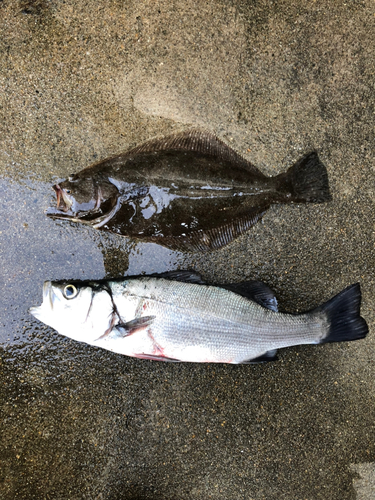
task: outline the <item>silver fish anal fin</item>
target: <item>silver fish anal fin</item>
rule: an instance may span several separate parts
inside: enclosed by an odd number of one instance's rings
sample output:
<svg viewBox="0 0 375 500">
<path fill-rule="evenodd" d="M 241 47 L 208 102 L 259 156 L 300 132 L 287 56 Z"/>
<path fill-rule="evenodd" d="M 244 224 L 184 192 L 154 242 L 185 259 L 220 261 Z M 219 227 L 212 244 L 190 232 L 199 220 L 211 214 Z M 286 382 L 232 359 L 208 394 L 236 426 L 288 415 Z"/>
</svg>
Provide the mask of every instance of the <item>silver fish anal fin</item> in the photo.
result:
<svg viewBox="0 0 375 500">
<path fill-rule="evenodd" d="M 143 353 L 141 354 L 136 354 L 135 357 L 146 360 L 162 361 L 167 362 L 180 362 L 181 360 L 166 357 L 162 355 L 158 355 L 148 354 Z"/>
<path fill-rule="evenodd" d="M 248 360 L 242 361 L 241 364 L 253 364 L 266 362 L 275 361 L 278 359 L 277 356 L 277 350 L 270 350 L 259 356 L 255 358 Z"/>
<path fill-rule="evenodd" d="M 119 323 L 112 328 L 115 330 L 123 337 L 127 337 L 131 335 L 140 330 L 142 330 L 151 325 L 156 316 L 143 316 L 145 317 L 136 318 L 128 322 L 124 323 Z"/>
</svg>

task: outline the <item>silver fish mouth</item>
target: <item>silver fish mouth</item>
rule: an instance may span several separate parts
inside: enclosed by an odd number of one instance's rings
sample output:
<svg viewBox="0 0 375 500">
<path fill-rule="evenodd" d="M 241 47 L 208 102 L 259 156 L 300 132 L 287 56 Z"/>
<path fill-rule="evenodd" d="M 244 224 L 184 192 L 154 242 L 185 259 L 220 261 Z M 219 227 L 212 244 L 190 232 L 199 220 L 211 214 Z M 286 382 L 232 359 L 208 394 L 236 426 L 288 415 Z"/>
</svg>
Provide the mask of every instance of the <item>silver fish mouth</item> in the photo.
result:
<svg viewBox="0 0 375 500">
<path fill-rule="evenodd" d="M 53 304 L 53 303 L 51 295 L 52 286 L 50 281 L 48 281 L 43 283 L 43 297 L 42 304 L 39 306 L 33 306 L 29 308 L 28 312 L 34 316 L 35 318 L 40 319 L 43 314 L 43 310 L 45 309 L 47 305 L 47 300 L 49 303 L 49 305 L 52 310 Z"/>
<path fill-rule="evenodd" d="M 36 318 L 39 319 L 41 311 L 41 306 L 34 306 L 29 308 L 28 312 Z"/>
</svg>

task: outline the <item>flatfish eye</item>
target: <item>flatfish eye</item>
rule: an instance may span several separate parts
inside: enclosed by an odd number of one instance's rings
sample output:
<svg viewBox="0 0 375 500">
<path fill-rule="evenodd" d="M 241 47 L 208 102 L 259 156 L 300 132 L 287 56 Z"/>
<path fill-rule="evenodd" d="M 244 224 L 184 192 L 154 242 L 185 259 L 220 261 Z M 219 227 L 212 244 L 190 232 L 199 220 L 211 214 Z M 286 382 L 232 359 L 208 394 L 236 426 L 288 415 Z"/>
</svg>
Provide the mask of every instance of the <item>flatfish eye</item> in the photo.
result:
<svg viewBox="0 0 375 500">
<path fill-rule="evenodd" d="M 70 299 L 74 298 L 78 294 L 78 290 L 77 289 L 74 285 L 70 284 L 69 284 L 67 285 L 66 285 L 63 291 L 65 298 Z"/>
</svg>

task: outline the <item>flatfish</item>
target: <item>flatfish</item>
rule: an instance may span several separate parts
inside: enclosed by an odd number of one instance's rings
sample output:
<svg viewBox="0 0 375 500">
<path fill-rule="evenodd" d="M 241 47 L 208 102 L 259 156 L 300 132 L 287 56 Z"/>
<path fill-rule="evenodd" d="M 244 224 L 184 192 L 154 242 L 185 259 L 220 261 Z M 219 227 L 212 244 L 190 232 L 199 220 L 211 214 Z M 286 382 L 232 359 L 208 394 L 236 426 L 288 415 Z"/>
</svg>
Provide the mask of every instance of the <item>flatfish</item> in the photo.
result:
<svg viewBox="0 0 375 500">
<path fill-rule="evenodd" d="M 87 224 L 95 228 L 141 240 L 158 243 L 173 249 L 188 251 L 206 251 L 220 248 L 245 232 L 258 221 L 273 203 L 321 203 L 331 199 L 326 168 L 320 161 L 316 152 L 308 153 L 285 172 L 273 177 L 267 177 L 257 168 L 212 134 L 195 130 L 151 141 L 122 154 L 101 161 L 86 168 L 53 186 L 57 196 L 57 206 L 46 211 L 49 216 Z"/>
</svg>

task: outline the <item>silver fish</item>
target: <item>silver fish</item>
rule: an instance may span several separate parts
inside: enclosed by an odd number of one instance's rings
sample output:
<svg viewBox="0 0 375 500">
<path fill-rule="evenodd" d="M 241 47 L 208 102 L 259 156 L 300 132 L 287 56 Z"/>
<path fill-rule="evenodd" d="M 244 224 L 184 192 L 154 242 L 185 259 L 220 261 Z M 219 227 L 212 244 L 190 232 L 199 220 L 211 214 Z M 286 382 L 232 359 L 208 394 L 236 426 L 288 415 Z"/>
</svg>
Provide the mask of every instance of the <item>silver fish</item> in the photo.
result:
<svg viewBox="0 0 375 500">
<path fill-rule="evenodd" d="M 234 285 L 209 286 L 203 283 L 199 275 L 189 271 L 179 271 L 156 276 L 130 278 L 120 281 L 82 282 L 45 282 L 42 306 L 30 308 L 31 314 L 67 337 L 118 353 L 144 359 L 168 361 L 225 363 L 237 364 L 274 360 L 277 349 L 296 345 L 357 340 L 365 337 L 368 332 L 367 324 L 360 314 L 361 293 L 359 284 L 352 285 L 321 306 L 311 311 L 298 315 L 279 313 L 274 292 L 261 282 L 247 282 Z"/>
</svg>

